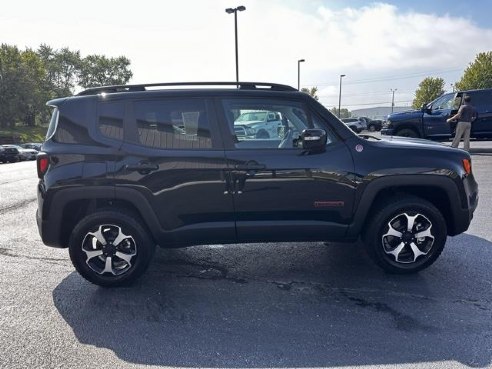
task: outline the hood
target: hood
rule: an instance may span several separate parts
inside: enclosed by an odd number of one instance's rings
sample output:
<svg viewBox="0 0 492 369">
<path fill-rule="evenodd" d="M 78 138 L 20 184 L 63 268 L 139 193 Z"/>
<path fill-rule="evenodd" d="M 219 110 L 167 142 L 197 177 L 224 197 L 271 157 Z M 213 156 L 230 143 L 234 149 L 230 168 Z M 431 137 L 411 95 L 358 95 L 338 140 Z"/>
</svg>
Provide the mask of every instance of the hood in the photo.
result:
<svg viewBox="0 0 492 369">
<path fill-rule="evenodd" d="M 377 141 L 376 144 L 381 144 L 387 146 L 403 148 L 410 149 L 429 149 L 443 151 L 456 150 L 448 145 L 438 142 L 417 138 L 412 138 L 396 136 L 383 136 L 380 141 Z"/>
<path fill-rule="evenodd" d="M 422 115 L 422 111 L 420 110 L 410 110 L 408 111 L 395 113 L 391 114 L 388 116 L 388 120 L 393 121 L 406 120 L 416 117 L 414 118 L 421 117 Z"/>
</svg>

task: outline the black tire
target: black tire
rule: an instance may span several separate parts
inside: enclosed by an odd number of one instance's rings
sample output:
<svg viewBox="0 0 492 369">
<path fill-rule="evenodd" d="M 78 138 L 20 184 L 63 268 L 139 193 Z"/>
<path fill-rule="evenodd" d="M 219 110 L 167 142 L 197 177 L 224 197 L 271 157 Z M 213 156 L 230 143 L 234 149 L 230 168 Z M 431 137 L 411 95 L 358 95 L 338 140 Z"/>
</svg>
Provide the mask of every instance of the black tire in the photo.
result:
<svg viewBox="0 0 492 369">
<path fill-rule="evenodd" d="M 381 268 L 390 273 L 403 274 L 415 273 L 428 267 L 437 259 L 443 250 L 447 236 L 447 229 L 445 219 L 438 209 L 431 203 L 418 197 L 405 195 L 398 198 L 392 198 L 382 204 L 375 213 L 370 222 L 366 225 L 363 237 L 368 254 Z M 388 234 L 393 232 L 390 227 L 402 236 Z M 412 231 L 408 232 L 408 224 L 413 225 Z M 415 246 L 422 255 L 413 251 Z M 417 239 L 416 234 L 421 236 Z M 427 236 L 422 236 L 424 232 Z"/>
<path fill-rule="evenodd" d="M 256 138 L 259 139 L 269 139 L 270 137 L 269 133 L 265 130 L 263 129 L 259 131 L 258 131 L 256 135 Z"/>
<path fill-rule="evenodd" d="M 376 130 L 376 126 L 372 124 L 368 126 L 368 130 L 371 132 L 375 132 Z"/>
<path fill-rule="evenodd" d="M 397 136 L 413 138 L 418 138 L 420 137 L 418 133 L 413 129 L 409 128 L 403 128 L 399 130 L 398 130 L 395 135 Z"/>
<path fill-rule="evenodd" d="M 87 216 L 78 223 L 72 232 L 69 243 L 69 254 L 74 266 L 81 276 L 90 282 L 103 287 L 116 287 L 130 284 L 145 272 L 151 260 L 155 250 L 155 244 L 144 227 L 134 215 L 116 211 L 117 210 L 102 210 Z M 91 257 L 85 252 L 101 252 L 100 255 Z M 106 272 L 108 255 L 112 256 L 109 265 L 110 272 Z M 98 231 L 107 244 L 105 246 L 96 235 Z M 123 238 L 118 243 L 113 244 L 120 233 Z M 128 258 L 128 262 L 122 259 L 118 255 Z"/>
</svg>

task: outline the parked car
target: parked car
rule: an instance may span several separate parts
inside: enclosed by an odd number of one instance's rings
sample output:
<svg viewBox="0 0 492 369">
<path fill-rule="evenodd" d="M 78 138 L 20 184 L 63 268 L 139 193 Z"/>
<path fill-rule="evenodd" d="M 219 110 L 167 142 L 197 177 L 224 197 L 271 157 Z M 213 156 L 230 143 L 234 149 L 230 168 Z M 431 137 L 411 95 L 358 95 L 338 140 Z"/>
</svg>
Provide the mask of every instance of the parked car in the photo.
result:
<svg viewBox="0 0 492 369">
<path fill-rule="evenodd" d="M 361 118 L 342 118 L 341 120 L 350 128 L 355 132 L 360 134 L 363 130 L 367 129 L 367 126 L 365 120 Z"/>
<path fill-rule="evenodd" d="M 9 163 L 13 162 L 17 162 L 21 160 L 20 157 L 19 151 L 14 147 L 10 145 L 1 145 L 0 150 L 0 162 L 3 163 L 9 162 Z"/>
<path fill-rule="evenodd" d="M 239 127 L 238 132 L 241 133 L 243 128 L 247 128 L 245 133 L 246 137 L 252 136 L 257 138 L 266 139 L 279 137 L 279 129 L 282 125 L 280 112 L 268 111 L 261 110 L 263 111 L 251 111 L 243 112 L 234 122 L 234 127 Z"/>
<path fill-rule="evenodd" d="M 368 124 L 367 122 L 367 127 L 368 131 L 373 132 L 377 131 L 381 131 L 383 123 L 383 121 L 381 120 L 369 120 Z"/>
<path fill-rule="evenodd" d="M 88 281 L 103 286 L 115 286 L 131 283 L 147 269 L 157 244 L 163 247 L 184 247 L 199 244 L 219 244 L 292 241 L 355 241 L 361 238 L 369 255 L 384 270 L 395 273 L 413 273 L 430 266 L 442 252 L 447 238 L 467 231 L 478 202 L 478 187 L 473 174 L 470 155 L 464 151 L 424 140 L 398 138 L 370 140 L 357 135 L 312 97 L 286 85 L 247 83 L 214 83 L 215 88 L 194 87 L 192 83 L 116 86 L 92 88 L 73 96 L 49 101 L 53 113 L 42 152 L 37 155 L 38 187 L 37 223 L 42 240 L 48 246 L 66 248 L 77 271 Z M 282 135 L 268 139 L 237 136 L 237 118 L 250 111 L 272 111 L 281 114 Z"/>
<path fill-rule="evenodd" d="M 25 144 L 21 144 L 21 148 L 22 147 L 26 149 L 33 149 L 37 151 L 40 151 L 41 149 L 42 143 L 23 143 Z"/>
<path fill-rule="evenodd" d="M 20 159 L 21 161 L 30 160 L 35 160 L 38 153 L 38 151 L 34 149 L 28 149 L 24 148 L 19 145 L 8 145 L 6 146 L 12 147 L 18 150 Z"/>
<path fill-rule="evenodd" d="M 447 118 L 455 114 L 459 108 L 464 95 L 469 95 L 471 98 L 471 104 L 477 109 L 478 115 L 477 120 L 473 122 L 471 132 L 471 138 L 492 139 L 492 89 L 482 89 L 447 93 L 439 97 L 433 101 L 423 106 L 421 110 L 413 110 L 389 115 L 386 123 L 381 131 L 382 135 L 392 135 L 419 138 L 423 138 L 441 141 L 453 137 L 456 123 L 452 124 L 446 122 Z"/>
</svg>

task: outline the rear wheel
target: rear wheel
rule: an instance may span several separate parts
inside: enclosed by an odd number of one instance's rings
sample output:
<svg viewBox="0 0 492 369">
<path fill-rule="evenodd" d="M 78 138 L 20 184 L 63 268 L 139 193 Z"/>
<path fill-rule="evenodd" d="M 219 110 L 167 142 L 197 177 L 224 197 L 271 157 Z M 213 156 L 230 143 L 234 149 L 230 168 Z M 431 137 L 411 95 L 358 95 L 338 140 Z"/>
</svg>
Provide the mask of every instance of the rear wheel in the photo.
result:
<svg viewBox="0 0 492 369">
<path fill-rule="evenodd" d="M 371 132 L 375 132 L 376 130 L 376 126 L 372 124 L 370 126 L 369 124 L 368 130 Z"/>
<path fill-rule="evenodd" d="M 132 282 L 145 272 L 152 258 L 155 248 L 155 244 L 139 221 L 129 214 L 119 212 L 112 210 L 105 210 L 90 215 L 82 219 L 73 230 L 69 244 L 69 251 L 72 262 L 78 272 L 87 280 L 100 286 L 111 287 L 125 285 Z"/>
<path fill-rule="evenodd" d="M 259 139 L 266 139 L 270 138 L 270 137 L 269 133 L 265 130 L 261 129 L 263 130 L 258 131 L 256 135 L 256 138 Z"/>
<path fill-rule="evenodd" d="M 378 265 L 388 272 L 402 274 L 414 273 L 428 267 L 436 260 L 443 250 L 446 241 L 447 231 L 445 219 L 436 207 L 429 202 L 420 198 L 411 196 L 405 196 L 395 201 L 387 202 L 380 207 L 366 228 L 364 238 L 368 254 Z"/>
</svg>

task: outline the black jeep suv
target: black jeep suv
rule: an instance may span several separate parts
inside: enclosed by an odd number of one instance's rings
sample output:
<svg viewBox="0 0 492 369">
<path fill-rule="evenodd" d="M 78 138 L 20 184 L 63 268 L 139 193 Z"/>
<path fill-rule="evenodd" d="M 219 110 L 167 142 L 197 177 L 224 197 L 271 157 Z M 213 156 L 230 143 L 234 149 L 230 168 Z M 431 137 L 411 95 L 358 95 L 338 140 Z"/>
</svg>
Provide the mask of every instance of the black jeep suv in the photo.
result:
<svg viewBox="0 0 492 369">
<path fill-rule="evenodd" d="M 293 241 L 356 241 L 361 235 L 371 257 L 386 271 L 398 273 L 416 272 L 431 265 L 442 252 L 447 237 L 467 231 L 478 201 L 478 189 L 472 172 L 470 155 L 464 151 L 417 139 L 381 140 L 357 135 L 310 96 L 285 85 L 258 83 L 169 83 L 164 84 L 115 86 L 89 89 L 76 96 L 53 100 L 48 103 L 54 109 L 46 140 L 37 159 L 39 181 L 37 221 L 43 242 L 52 247 L 68 248 L 74 266 L 84 278 L 99 285 L 114 286 L 130 282 L 143 273 L 151 260 L 156 244 L 165 247 L 181 247 L 199 244 Z M 275 112 L 281 119 L 274 136 L 261 138 L 254 134 L 237 136 L 234 123 L 244 112 Z"/>
</svg>

